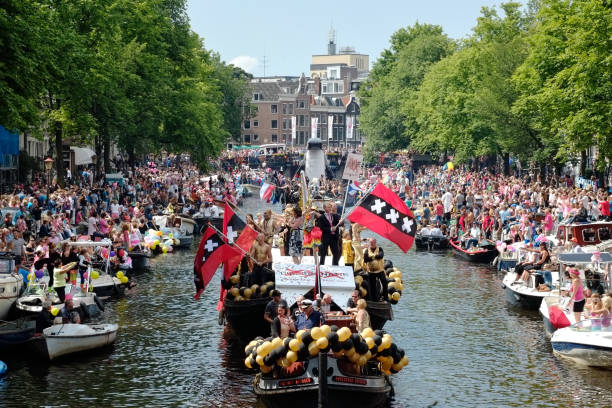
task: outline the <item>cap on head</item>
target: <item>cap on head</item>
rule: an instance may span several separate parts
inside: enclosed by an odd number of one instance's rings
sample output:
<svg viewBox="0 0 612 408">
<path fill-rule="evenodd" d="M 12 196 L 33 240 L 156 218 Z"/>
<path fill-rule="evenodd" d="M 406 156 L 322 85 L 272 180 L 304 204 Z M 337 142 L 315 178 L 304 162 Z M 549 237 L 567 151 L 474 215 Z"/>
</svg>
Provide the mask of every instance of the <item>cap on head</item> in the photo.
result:
<svg viewBox="0 0 612 408">
<path fill-rule="evenodd" d="M 304 299 L 303 301 L 302 299 L 301 306 L 304 307 L 308 307 L 313 305 L 312 301 L 308 299 Z"/>
</svg>

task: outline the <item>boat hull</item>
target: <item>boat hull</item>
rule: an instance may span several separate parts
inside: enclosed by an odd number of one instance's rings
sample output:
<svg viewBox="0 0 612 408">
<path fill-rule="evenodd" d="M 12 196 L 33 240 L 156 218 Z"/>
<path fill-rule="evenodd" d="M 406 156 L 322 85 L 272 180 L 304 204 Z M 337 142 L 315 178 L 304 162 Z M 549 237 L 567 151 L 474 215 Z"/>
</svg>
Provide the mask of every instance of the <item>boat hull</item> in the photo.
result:
<svg viewBox="0 0 612 408">
<path fill-rule="evenodd" d="M 182 248 L 180 249 L 186 248 L 190 248 L 192 244 L 194 239 L 193 235 L 189 235 L 185 236 L 182 236 L 178 237 L 179 243 L 180 244 L 174 246 L 177 248 Z"/>
<path fill-rule="evenodd" d="M 263 317 L 267 303 L 272 299 L 270 298 L 262 298 L 237 302 L 229 299 L 225 299 L 224 304 L 224 312 L 227 323 L 238 338 L 244 341 L 249 341 L 258 336 L 268 337 L 271 332 L 270 324 L 265 321 Z"/>
<path fill-rule="evenodd" d="M 129 255 L 132 261 L 132 269 L 137 270 L 144 270 L 149 268 L 150 255 L 144 253 L 138 252 L 129 252 Z"/>
<path fill-rule="evenodd" d="M 2 289 L 0 296 L 0 320 L 7 320 L 15 303 L 20 295 L 23 287 L 24 282 L 21 276 L 17 276 L 11 275 L 0 279 L 0 287 Z"/>
<path fill-rule="evenodd" d="M 328 407 L 353 407 L 374 408 L 387 406 L 388 402 L 393 390 L 390 380 L 382 374 L 369 376 L 342 373 L 338 368 L 335 359 L 328 358 L 327 381 L 328 385 Z M 316 408 L 318 401 L 318 358 L 308 360 L 305 373 L 299 376 L 285 379 L 266 378 L 260 373 L 255 378 L 253 384 L 254 392 L 267 407 L 282 408 L 288 407 L 297 408 Z"/>
<path fill-rule="evenodd" d="M 85 326 L 83 325 L 58 325 L 59 327 L 53 326 L 44 330 L 44 334 L 48 359 L 51 360 L 55 359 L 61 356 L 100 348 L 107 346 L 112 345 L 116 339 L 118 326 L 115 324 L 106 324 L 104 325 L 94 325 L 90 326 L 93 331 L 97 331 L 100 333 L 78 334 L 79 333 L 71 334 L 69 333 L 63 334 L 62 330 L 70 329 L 73 326 Z"/>
<path fill-rule="evenodd" d="M 451 240 L 450 244 L 453 250 L 453 253 L 468 261 L 476 263 L 490 263 L 496 258 L 497 254 L 497 249 L 493 248 L 484 249 L 477 251 L 470 252 L 463 249 L 458 243 Z"/>
<path fill-rule="evenodd" d="M 382 329 L 387 321 L 393 320 L 394 316 L 391 304 L 387 302 L 379 302 L 367 301 L 367 311 L 370 317 L 371 327 L 375 330 Z"/>
<path fill-rule="evenodd" d="M 569 359 L 579 364 L 596 367 L 612 368 L 612 328 L 608 327 L 595 330 L 588 324 L 592 321 L 583 321 L 578 324 L 586 326 L 580 329 L 576 329 L 576 325 L 557 330 L 553 335 L 551 339 L 551 343 L 554 355 Z"/>
<path fill-rule="evenodd" d="M 20 320 L 2 323 L 0 326 L 0 353 L 2 353 L 14 350 L 25 343 L 34 336 L 35 328 L 35 320 Z"/>
<path fill-rule="evenodd" d="M 445 236 L 422 236 L 418 233 L 415 237 L 414 242 L 417 250 L 426 250 L 430 251 L 435 250 L 445 250 L 450 248 L 449 238 Z"/>
</svg>

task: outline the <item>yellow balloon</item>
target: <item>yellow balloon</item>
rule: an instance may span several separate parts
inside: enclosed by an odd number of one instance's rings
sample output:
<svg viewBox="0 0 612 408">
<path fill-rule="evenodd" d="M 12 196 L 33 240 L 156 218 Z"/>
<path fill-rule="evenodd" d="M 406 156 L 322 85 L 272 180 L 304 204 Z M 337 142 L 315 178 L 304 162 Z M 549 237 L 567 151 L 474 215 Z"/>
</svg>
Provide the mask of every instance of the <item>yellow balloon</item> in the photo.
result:
<svg viewBox="0 0 612 408">
<path fill-rule="evenodd" d="M 400 293 L 398 292 L 394 292 L 391 296 L 394 301 L 399 301 L 401 297 Z"/>
<path fill-rule="evenodd" d="M 265 373 L 269 373 L 272 369 L 274 367 L 262 365 L 260 368 L 261 372 Z"/>
<path fill-rule="evenodd" d="M 171 233 L 167 235 L 169 236 L 168 237 L 171 239 L 173 238 L 173 234 Z"/>
<path fill-rule="evenodd" d="M 361 357 L 361 355 L 355 352 L 354 354 L 349 357 L 349 360 L 354 363 L 357 363 Z"/>
<path fill-rule="evenodd" d="M 323 336 L 327 336 L 331 331 L 331 327 L 328 325 L 322 325 L 320 328 L 323 334 Z"/>
<path fill-rule="evenodd" d="M 344 355 L 349 359 L 356 354 L 355 350 L 356 349 L 352 348 L 348 350 L 346 350 L 344 351 Z"/>
<path fill-rule="evenodd" d="M 264 357 L 260 355 L 257 355 L 256 360 L 257 363 L 260 367 L 264 365 L 263 357 L 264 359 Z"/>
<path fill-rule="evenodd" d="M 248 288 L 244 290 L 244 297 L 248 299 L 250 298 L 252 294 L 252 290 L 249 288 Z"/>
<path fill-rule="evenodd" d="M 314 356 L 318 354 L 319 352 L 319 348 L 317 347 L 317 343 L 313 341 L 313 342 L 310 343 L 308 347 L 308 351 L 311 356 Z"/>
<path fill-rule="evenodd" d="M 404 356 L 400 361 L 399 365 L 400 363 L 402 366 L 403 367 L 409 364 L 409 358 L 406 356 Z"/>
<path fill-rule="evenodd" d="M 162 249 L 162 251 L 165 255 L 168 251 L 168 247 L 167 246 L 163 246 Z"/>
<path fill-rule="evenodd" d="M 98 271 L 97 270 L 93 270 L 91 274 L 92 279 L 96 280 L 97 279 L 101 276 L 100 275 Z"/>
<path fill-rule="evenodd" d="M 371 328 L 368 327 L 361 331 L 361 336 L 366 339 L 369 338 L 374 337 L 375 333 L 374 332 Z"/>
<path fill-rule="evenodd" d="M 57 316 L 59 312 L 59 309 L 55 307 L 54 306 L 51 310 L 51 314 L 54 316 Z"/>
<path fill-rule="evenodd" d="M 327 347 L 329 343 L 327 337 L 320 337 L 320 338 L 316 340 L 316 344 L 319 349 L 323 349 Z"/>
<path fill-rule="evenodd" d="M 118 271 L 116 274 L 117 278 L 121 279 L 121 277 L 125 276 L 123 271 Z"/>
<path fill-rule="evenodd" d="M 250 369 L 252 369 L 253 368 L 250 363 L 250 357 L 247 357 L 245 360 L 245 366 Z"/>
<path fill-rule="evenodd" d="M 239 295 L 239 289 L 235 287 L 234 287 L 230 289 L 230 293 L 235 297 Z"/>
<path fill-rule="evenodd" d="M 316 340 L 322 337 L 323 335 L 323 333 L 320 327 L 314 327 L 311 329 L 311 333 L 310 333 L 313 339 Z"/>
<path fill-rule="evenodd" d="M 344 342 L 345 341 L 350 337 L 351 333 L 350 329 L 346 327 L 342 327 L 337 331 L 338 339 L 340 342 Z"/>
<path fill-rule="evenodd" d="M 278 347 L 282 345 L 283 343 L 283 339 L 279 337 L 277 337 L 273 339 L 271 343 L 273 349 Z"/>
<path fill-rule="evenodd" d="M 374 342 L 373 338 L 369 337 L 366 337 L 365 340 L 366 344 L 367 344 L 369 349 L 371 349 L 375 346 L 375 342 Z"/>
<path fill-rule="evenodd" d="M 296 352 L 291 350 L 287 352 L 286 359 L 291 363 L 296 362 L 298 357 Z"/>
<path fill-rule="evenodd" d="M 296 339 L 292 339 L 289 343 L 289 347 L 293 352 L 297 352 L 299 350 L 300 342 L 300 341 Z"/>
<path fill-rule="evenodd" d="M 357 361 L 357 364 L 360 366 L 364 366 L 367 362 L 367 360 L 365 356 L 361 356 Z"/>
<path fill-rule="evenodd" d="M 121 283 L 125 284 L 129 282 L 129 278 L 126 277 L 126 276 L 122 276 L 124 277 L 120 278 Z"/>
</svg>

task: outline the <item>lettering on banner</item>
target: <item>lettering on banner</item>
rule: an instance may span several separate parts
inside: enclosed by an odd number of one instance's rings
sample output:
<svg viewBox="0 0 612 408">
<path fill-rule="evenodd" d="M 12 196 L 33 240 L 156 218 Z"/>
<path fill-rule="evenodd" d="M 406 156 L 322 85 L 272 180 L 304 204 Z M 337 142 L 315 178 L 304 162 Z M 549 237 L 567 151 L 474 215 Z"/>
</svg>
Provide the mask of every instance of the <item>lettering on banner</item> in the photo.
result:
<svg viewBox="0 0 612 408">
<path fill-rule="evenodd" d="M 353 153 L 349 153 L 347 159 L 343 175 L 343 179 L 351 180 L 353 181 L 359 179 L 359 175 L 361 171 L 361 167 L 363 162 L 363 155 Z"/>
</svg>

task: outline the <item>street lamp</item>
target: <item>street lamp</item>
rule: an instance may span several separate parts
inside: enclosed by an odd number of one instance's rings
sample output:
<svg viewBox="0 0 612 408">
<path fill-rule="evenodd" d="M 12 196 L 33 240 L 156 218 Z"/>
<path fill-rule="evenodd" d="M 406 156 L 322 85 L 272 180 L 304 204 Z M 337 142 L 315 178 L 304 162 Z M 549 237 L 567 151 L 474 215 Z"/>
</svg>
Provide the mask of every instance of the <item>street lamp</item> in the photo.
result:
<svg viewBox="0 0 612 408">
<path fill-rule="evenodd" d="M 44 164 L 45 170 L 47 174 L 47 184 L 49 185 L 51 184 L 50 177 L 51 169 L 53 165 L 54 160 L 50 157 L 48 157 L 44 160 Z"/>
</svg>

